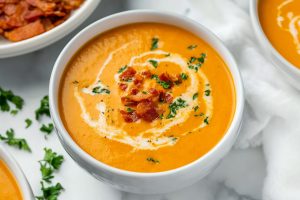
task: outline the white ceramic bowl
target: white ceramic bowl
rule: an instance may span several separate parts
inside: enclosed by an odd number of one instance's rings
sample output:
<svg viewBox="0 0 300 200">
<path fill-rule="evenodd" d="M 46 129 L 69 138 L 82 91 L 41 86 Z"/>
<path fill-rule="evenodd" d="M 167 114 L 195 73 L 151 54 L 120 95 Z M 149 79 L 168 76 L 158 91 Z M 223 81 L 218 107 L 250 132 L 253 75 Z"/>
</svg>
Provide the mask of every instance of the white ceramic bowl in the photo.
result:
<svg viewBox="0 0 300 200">
<path fill-rule="evenodd" d="M 68 34 L 80 25 L 86 19 L 90 16 L 101 0 L 85 0 L 83 4 L 76 10 L 75 10 L 67 20 L 58 26 L 40 35 L 22 41 L 16 42 L 11 42 L 1 37 L 0 40 L 0 58 L 4 58 L 9 57 L 20 55 L 34 51 L 42 48 L 55 42 L 63 37 Z"/>
<path fill-rule="evenodd" d="M 27 180 L 21 169 L 17 163 L 14 159 L 5 149 L 1 144 L 0 147 L 0 160 L 4 161 L 5 165 L 9 168 L 10 171 L 13 175 L 17 183 L 22 194 L 23 200 L 33 200 L 35 199 L 31 189 Z"/>
<path fill-rule="evenodd" d="M 255 33 L 260 44 L 267 55 L 279 71 L 281 71 L 284 76 L 289 83 L 296 88 L 300 90 L 300 69 L 295 66 L 283 57 L 273 46 L 265 34 L 261 26 L 260 20 L 259 19 L 258 8 L 258 4 L 259 0 L 251 0 L 250 3 L 250 12 L 252 24 L 254 28 Z"/>
<path fill-rule="evenodd" d="M 49 96 L 50 102 L 50 110 L 59 138 L 65 149 L 76 162 L 96 178 L 125 191 L 148 194 L 169 192 L 189 185 L 199 180 L 209 173 L 231 148 L 238 134 L 242 120 L 242 116 L 244 105 L 244 98 L 242 82 L 236 63 L 231 54 L 216 36 L 200 24 L 185 17 L 176 14 L 149 10 L 137 10 L 119 13 L 102 19 L 90 25 L 75 36 L 62 51 L 57 60 L 51 75 Z M 236 111 L 231 125 L 227 132 L 220 142 L 211 150 L 206 155 L 195 161 L 182 167 L 168 171 L 153 173 L 140 173 L 127 171 L 115 168 L 105 164 L 95 159 L 80 148 L 72 139 L 65 128 L 59 115 L 58 100 L 59 83 L 66 66 L 74 54 L 85 44 L 94 37 L 108 30 L 124 25 L 139 22 L 156 22 L 175 25 L 196 34 L 210 44 L 222 57 L 227 64 L 233 76 L 236 92 Z"/>
</svg>

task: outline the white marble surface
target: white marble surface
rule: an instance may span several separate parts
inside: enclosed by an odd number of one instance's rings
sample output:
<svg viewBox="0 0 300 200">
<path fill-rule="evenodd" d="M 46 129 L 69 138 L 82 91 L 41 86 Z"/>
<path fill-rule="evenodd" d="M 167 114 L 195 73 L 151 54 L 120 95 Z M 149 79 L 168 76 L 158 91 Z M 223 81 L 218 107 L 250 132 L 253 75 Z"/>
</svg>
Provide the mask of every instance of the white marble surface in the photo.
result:
<svg viewBox="0 0 300 200">
<path fill-rule="evenodd" d="M 262 149 L 260 147 L 244 150 L 232 150 L 228 156 L 224 159 L 215 171 L 203 180 L 194 185 L 182 190 L 170 194 L 146 196 L 120 192 L 96 180 L 76 165 L 76 164 L 65 152 L 59 142 L 55 134 L 45 139 L 43 135 L 39 130 L 40 124 L 34 120 L 33 125 L 29 129 L 25 129 L 25 124 L 24 119 L 29 118 L 34 119 L 34 110 L 39 106 L 39 102 L 42 97 L 48 93 L 48 84 L 52 67 L 58 54 L 71 37 L 83 27 L 100 18 L 109 14 L 121 11 L 126 9 L 125 1 L 121 0 L 103 0 L 103 1 L 92 16 L 79 28 L 70 35 L 52 45 L 41 50 L 33 53 L 17 57 L 0 60 L 0 86 L 6 89 L 10 89 L 24 98 L 26 103 L 23 110 L 15 117 L 5 113 L 0 113 L 0 134 L 9 128 L 13 128 L 17 136 L 26 138 L 33 150 L 32 154 L 22 152 L 6 146 L 15 157 L 21 166 L 27 177 L 32 187 L 35 194 L 38 195 L 40 187 L 40 176 L 38 160 L 43 157 L 43 147 L 50 147 L 61 153 L 65 156 L 65 162 L 56 177 L 57 181 L 61 182 L 65 189 L 59 199 L 68 200 L 80 200 L 84 199 L 93 200 L 103 199 L 112 200 L 157 200 L 192 200 L 196 199 L 211 200 L 242 200 L 261 199 L 263 183 L 266 172 L 266 164 L 264 158 Z M 43 119 L 45 123 L 50 119 Z"/>
</svg>

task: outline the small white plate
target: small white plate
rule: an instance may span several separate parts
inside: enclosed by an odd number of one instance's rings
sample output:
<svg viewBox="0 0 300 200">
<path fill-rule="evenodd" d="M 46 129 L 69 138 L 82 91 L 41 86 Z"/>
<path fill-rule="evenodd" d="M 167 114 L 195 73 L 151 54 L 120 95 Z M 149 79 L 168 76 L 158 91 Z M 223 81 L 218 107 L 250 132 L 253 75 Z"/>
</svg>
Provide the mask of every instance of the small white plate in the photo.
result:
<svg viewBox="0 0 300 200">
<path fill-rule="evenodd" d="M 75 10 L 67 20 L 58 26 L 42 34 L 29 39 L 18 42 L 11 42 L 3 38 L 0 38 L 0 58 L 4 58 L 9 57 L 25 54 L 42 48 L 55 42 L 63 37 L 72 31 L 76 28 L 88 18 L 92 13 L 100 2 L 102 0 L 85 0 L 83 4 L 76 10 Z"/>
</svg>

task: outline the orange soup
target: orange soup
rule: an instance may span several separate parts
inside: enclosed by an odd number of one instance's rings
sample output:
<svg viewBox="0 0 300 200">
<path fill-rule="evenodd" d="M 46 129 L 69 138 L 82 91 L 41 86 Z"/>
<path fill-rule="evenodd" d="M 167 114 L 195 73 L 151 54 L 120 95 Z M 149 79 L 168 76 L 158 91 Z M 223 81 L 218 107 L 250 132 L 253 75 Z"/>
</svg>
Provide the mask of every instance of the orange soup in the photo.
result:
<svg viewBox="0 0 300 200">
<path fill-rule="evenodd" d="M 259 16 L 262 27 L 267 37 L 277 51 L 286 59 L 296 67 L 300 68 L 300 0 L 259 0 Z"/>
<path fill-rule="evenodd" d="M 122 26 L 99 35 L 81 48 L 68 64 L 60 84 L 59 100 L 61 117 L 66 128 L 73 139 L 81 148 L 96 159 L 109 165 L 121 169 L 138 172 L 158 172 L 174 169 L 195 161 L 213 148 L 222 138 L 230 125 L 235 111 L 236 101 L 233 80 L 228 68 L 216 51 L 200 38 L 191 33 L 177 27 L 158 23 L 142 23 Z"/>
<path fill-rule="evenodd" d="M 17 183 L 15 180 L 15 179 L 9 170 L 4 163 L 0 159 L 0 199 L 3 200 L 22 200 L 22 196 Z"/>
</svg>

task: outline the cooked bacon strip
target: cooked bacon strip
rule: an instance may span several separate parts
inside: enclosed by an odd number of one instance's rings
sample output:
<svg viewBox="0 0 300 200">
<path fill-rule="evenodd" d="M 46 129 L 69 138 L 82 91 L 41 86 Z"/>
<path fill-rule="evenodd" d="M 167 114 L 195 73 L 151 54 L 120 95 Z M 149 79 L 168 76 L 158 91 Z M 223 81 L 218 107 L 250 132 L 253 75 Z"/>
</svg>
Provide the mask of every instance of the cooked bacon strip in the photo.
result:
<svg viewBox="0 0 300 200">
<path fill-rule="evenodd" d="M 3 8 L 3 12 L 7 15 L 12 15 L 16 12 L 17 8 L 17 5 L 15 4 L 5 4 Z"/>
<path fill-rule="evenodd" d="M 25 19 L 29 21 L 33 21 L 39 18 L 39 17 L 43 16 L 43 13 L 40 9 L 36 8 L 35 9 L 27 11 L 24 17 Z"/>
<path fill-rule="evenodd" d="M 120 112 L 125 122 L 130 123 L 137 121 L 139 119 L 136 112 L 135 111 L 131 112 L 127 112 L 123 110 L 120 110 Z"/>
<path fill-rule="evenodd" d="M 40 20 L 35 20 L 37 21 L 28 24 L 24 26 L 20 27 L 8 32 L 5 32 L 4 35 L 7 38 L 12 41 L 19 41 L 30 38 L 34 36 L 38 35 L 44 32 L 46 32 L 45 31 L 44 27 Z"/>
<path fill-rule="evenodd" d="M 37 7 L 43 11 L 44 12 L 53 12 L 54 8 L 55 10 L 56 4 L 53 2 L 49 2 L 41 0 L 26 0 L 26 2 L 32 6 Z"/>
<path fill-rule="evenodd" d="M 159 114 L 156 108 L 156 104 L 151 101 L 147 100 L 140 102 L 137 106 L 136 110 L 137 116 L 144 120 L 148 122 L 152 122 L 154 120 L 159 117 Z"/>
<path fill-rule="evenodd" d="M 131 79 L 135 76 L 136 72 L 136 70 L 131 67 L 129 67 L 118 77 L 123 81 L 127 81 Z"/>
</svg>

